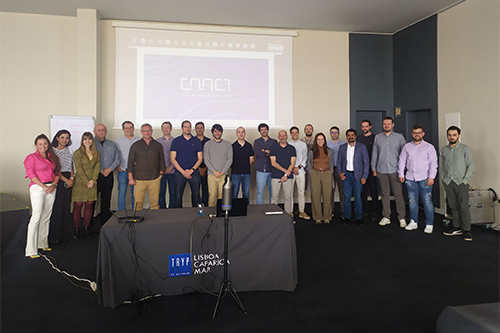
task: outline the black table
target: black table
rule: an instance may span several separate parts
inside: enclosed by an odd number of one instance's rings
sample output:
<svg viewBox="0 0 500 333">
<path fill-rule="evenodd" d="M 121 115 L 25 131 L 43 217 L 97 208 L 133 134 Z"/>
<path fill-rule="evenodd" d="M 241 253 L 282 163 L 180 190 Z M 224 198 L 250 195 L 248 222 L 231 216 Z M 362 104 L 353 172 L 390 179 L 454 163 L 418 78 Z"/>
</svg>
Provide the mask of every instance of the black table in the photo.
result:
<svg viewBox="0 0 500 333">
<path fill-rule="evenodd" d="M 177 295 L 195 291 L 218 293 L 223 273 L 223 218 L 214 218 L 212 224 L 208 216 L 214 209 L 206 209 L 204 217 L 198 217 L 196 208 L 149 210 L 143 223 L 120 223 L 113 217 L 103 226 L 100 232 L 97 271 L 97 277 L 99 304 L 105 307 L 117 307 L 125 301 L 137 300 L 150 295 Z M 247 217 L 230 217 L 229 230 L 229 278 L 237 292 L 275 290 L 294 291 L 298 282 L 295 235 L 293 220 L 288 214 L 278 215 L 265 215 L 265 211 L 283 211 L 277 205 L 249 205 Z M 124 212 L 118 212 L 118 216 L 124 216 Z"/>
</svg>

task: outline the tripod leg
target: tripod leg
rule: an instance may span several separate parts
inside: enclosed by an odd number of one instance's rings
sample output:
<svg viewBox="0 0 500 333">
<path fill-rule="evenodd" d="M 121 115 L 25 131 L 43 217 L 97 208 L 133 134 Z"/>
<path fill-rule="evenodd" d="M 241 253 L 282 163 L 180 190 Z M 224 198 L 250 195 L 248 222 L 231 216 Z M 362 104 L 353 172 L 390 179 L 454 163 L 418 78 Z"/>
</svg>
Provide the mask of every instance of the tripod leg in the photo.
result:
<svg viewBox="0 0 500 333">
<path fill-rule="evenodd" d="M 248 315 L 241 301 L 237 295 L 236 291 L 229 281 L 228 283 L 228 286 L 229 292 L 233 298 L 236 302 L 242 312 L 246 315 Z"/>
<path fill-rule="evenodd" d="M 226 292 L 226 287 L 227 289 L 226 282 L 222 282 L 221 285 L 217 300 L 216 305 L 214 309 L 213 316 L 212 318 L 214 319 L 216 316 L 216 315 L 220 300 L 225 296 Z"/>
</svg>

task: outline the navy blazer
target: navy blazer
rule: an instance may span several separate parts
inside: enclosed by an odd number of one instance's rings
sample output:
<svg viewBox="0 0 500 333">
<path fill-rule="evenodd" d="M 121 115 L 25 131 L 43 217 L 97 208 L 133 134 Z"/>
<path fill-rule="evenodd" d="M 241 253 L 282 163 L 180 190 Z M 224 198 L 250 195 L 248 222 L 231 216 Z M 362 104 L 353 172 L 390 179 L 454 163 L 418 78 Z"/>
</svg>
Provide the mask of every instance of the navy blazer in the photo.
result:
<svg viewBox="0 0 500 333">
<path fill-rule="evenodd" d="M 359 142 L 355 142 L 354 161 L 354 177 L 357 182 L 361 182 L 361 178 L 367 179 L 368 178 L 370 162 L 366 146 Z M 338 174 L 345 173 L 347 164 L 347 147 L 348 143 L 344 143 L 339 147 L 338 156 L 337 162 Z"/>
</svg>

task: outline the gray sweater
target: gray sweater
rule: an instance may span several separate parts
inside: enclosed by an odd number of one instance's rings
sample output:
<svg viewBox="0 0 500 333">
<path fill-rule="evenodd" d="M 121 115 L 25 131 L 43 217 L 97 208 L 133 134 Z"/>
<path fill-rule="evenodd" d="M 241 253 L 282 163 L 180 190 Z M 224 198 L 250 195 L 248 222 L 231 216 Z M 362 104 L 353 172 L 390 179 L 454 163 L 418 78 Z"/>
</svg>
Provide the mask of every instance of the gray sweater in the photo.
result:
<svg viewBox="0 0 500 333">
<path fill-rule="evenodd" d="M 231 143 L 225 140 L 218 142 L 214 140 L 206 141 L 203 151 L 204 162 L 208 169 L 208 174 L 212 175 L 215 170 L 226 174 L 231 166 L 233 161 L 233 151 Z"/>
</svg>

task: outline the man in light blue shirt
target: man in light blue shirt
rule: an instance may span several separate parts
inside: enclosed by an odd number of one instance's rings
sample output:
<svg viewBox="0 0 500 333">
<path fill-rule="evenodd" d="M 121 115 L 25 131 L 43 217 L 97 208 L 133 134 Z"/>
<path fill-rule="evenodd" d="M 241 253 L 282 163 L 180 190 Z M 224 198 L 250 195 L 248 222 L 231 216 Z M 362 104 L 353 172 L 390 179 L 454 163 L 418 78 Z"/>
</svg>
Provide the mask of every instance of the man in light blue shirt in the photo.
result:
<svg viewBox="0 0 500 333">
<path fill-rule="evenodd" d="M 101 169 L 97 182 L 97 193 L 100 194 L 101 206 L 100 220 L 102 225 L 112 216 L 110 209 L 111 196 L 114 183 L 114 177 L 112 172 L 119 166 L 121 159 L 121 154 L 117 146 L 113 141 L 106 139 L 107 129 L 105 125 L 101 123 L 95 126 L 94 131 L 96 139 L 95 144 L 97 150 L 100 153 Z"/>
<path fill-rule="evenodd" d="M 130 121 L 124 121 L 122 124 L 122 129 L 124 133 L 124 136 L 116 140 L 115 142 L 121 154 L 121 158 L 119 166 L 117 167 L 118 193 L 118 211 L 126 210 L 126 194 L 129 181 L 128 176 L 127 168 L 129 151 L 132 144 L 141 139 L 134 135 L 134 124 Z M 135 200 L 134 199 L 134 186 L 130 186 L 131 209 L 134 209 Z"/>
<path fill-rule="evenodd" d="M 332 189 L 331 202 L 332 208 L 332 212 L 335 207 L 334 201 L 335 191 L 335 186 L 338 190 L 339 194 L 340 205 L 341 211 L 341 217 L 345 216 L 344 215 L 344 198 L 343 183 L 341 179 L 337 170 L 337 163 L 339 147 L 346 142 L 339 139 L 339 134 L 340 134 L 338 126 L 331 126 L 330 131 L 331 140 L 327 141 L 327 146 L 333 150 L 334 156 L 334 167 L 333 176 L 334 186 Z"/>
<path fill-rule="evenodd" d="M 290 128 L 291 140 L 288 141 L 288 144 L 295 147 L 296 153 L 296 157 L 295 166 L 292 171 L 294 175 L 295 183 L 297 186 L 298 194 L 298 198 L 299 218 L 309 220 L 310 218 L 305 212 L 305 198 L 306 176 L 305 166 L 307 165 L 308 151 L 307 144 L 299 139 L 299 131 L 298 127 L 294 126 Z M 292 208 L 293 206 L 293 194 L 292 196 Z"/>
</svg>

